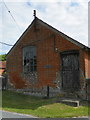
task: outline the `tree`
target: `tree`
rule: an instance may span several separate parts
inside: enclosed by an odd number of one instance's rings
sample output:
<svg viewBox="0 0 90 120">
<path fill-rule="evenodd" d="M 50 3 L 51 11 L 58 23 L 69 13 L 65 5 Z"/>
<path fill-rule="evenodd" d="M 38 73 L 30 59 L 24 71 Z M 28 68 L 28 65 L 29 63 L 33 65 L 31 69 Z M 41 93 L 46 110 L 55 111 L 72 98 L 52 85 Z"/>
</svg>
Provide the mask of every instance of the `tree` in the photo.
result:
<svg viewBox="0 0 90 120">
<path fill-rule="evenodd" d="M 6 61 L 6 54 L 2 54 L 4 55 L 0 55 L 0 61 Z"/>
</svg>

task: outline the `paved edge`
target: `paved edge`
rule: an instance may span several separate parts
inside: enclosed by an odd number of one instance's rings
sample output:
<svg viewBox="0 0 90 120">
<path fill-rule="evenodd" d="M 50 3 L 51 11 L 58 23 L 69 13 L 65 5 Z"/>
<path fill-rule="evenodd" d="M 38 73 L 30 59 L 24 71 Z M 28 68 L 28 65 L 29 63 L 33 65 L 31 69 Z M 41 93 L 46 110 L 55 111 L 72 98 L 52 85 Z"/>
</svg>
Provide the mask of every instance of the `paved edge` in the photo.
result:
<svg viewBox="0 0 90 120">
<path fill-rule="evenodd" d="M 32 115 L 20 113 L 13 112 L 2 110 L 0 110 L 1 112 L 5 112 L 12 113 L 16 115 L 18 114 L 18 115 L 30 117 L 35 118 L 39 118 Z"/>
</svg>

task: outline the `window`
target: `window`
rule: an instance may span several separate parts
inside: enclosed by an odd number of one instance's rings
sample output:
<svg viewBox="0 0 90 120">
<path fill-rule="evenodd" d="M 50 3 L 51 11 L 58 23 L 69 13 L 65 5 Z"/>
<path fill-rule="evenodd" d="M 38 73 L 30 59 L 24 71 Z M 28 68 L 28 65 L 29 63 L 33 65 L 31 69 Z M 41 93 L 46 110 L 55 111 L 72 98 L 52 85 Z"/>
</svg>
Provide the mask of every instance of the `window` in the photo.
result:
<svg viewBox="0 0 90 120">
<path fill-rule="evenodd" d="M 23 69 L 24 73 L 27 73 L 36 71 L 37 64 L 36 66 L 37 62 L 36 64 L 36 47 L 34 46 L 26 46 L 28 47 L 24 47 L 23 50 Z"/>
</svg>

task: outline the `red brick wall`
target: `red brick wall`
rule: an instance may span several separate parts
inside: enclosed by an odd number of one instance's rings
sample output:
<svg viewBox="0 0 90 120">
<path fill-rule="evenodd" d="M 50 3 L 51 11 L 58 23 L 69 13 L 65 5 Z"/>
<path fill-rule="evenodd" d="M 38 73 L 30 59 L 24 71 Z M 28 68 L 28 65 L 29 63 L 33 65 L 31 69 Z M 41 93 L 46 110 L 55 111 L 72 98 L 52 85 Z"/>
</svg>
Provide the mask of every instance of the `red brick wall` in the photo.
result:
<svg viewBox="0 0 90 120">
<path fill-rule="evenodd" d="M 60 71 L 61 67 L 61 62 L 59 51 L 60 52 L 66 51 L 69 50 L 79 50 L 80 54 L 79 59 L 80 57 L 80 67 L 82 70 L 84 74 L 85 72 L 84 55 L 85 55 L 83 50 L 82 50 L 76 45 L 68 41 L 56 33 L 55 33 L 48 29 L 43 26 L 39 25 L 38 24 L 39 30 L 37 31 L 34 30 L 34 26 L 26 33 L 25 34 L 14 48 L 9 54 L 7 57 L 7 69 L 10 77 L 11 75 L 11 73 L 14 72 L 18 74 L 19 72 L 19 77 L 21 80 L 20 76 L 22 76 L 23 68 L 22 57 L 23 53 L 22 52 L 24 46 L 33 45 L 35 45 L 37 50 L 37 65 L 38 81 L 37 85 L 38 87 L 47 85 L 55 87 L 53 86 L 55 86 L 53 82 L 56 78 L 56 72 Z M 51 65 L 51 68 L 45 68 L 45 65 Z M 56 52 L 54 47 L 56 47 L 59 52 L 57 51 Z M 54 33 L 55 37 L 51 35 L 53 35 Z M 20 83 L 19 86 L 20 88 Z"/>
<path fill-rule="evenodd" d="M 85 52 L 85 70 L 86 78 L 90 78 L 90 53 L 89 52 Z"/>
</svg>

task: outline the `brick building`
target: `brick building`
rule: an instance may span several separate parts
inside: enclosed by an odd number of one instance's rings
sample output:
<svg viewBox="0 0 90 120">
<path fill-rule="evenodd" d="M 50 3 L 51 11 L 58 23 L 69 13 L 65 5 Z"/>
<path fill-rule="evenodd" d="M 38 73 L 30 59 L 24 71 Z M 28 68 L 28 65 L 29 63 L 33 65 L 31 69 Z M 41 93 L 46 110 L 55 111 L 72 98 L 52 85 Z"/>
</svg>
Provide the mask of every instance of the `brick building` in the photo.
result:
<svg viewBox="0 0 90 120">
<path fill-rule="evenodd" d="M 61 32 L 36 17 L 35 18 L 30 25 L 22 35 L 16 43 L 9 52 L 7 56 L 7 69 L 10 82 L 11 83 L 12 83 L 15 88 L 28 88 L 34 91 L 37 90 L 35 91 L 41 90 L 41 92 L 45 89 L 46 85 L 50 87 L 51 91 L 57 91 L 59 92 L 63 90 L 63 91 L 70 92 L 77 92 L 81 93 L 85 88 L 85 84 L 86 82 L 85 78 L 90 78 L 90 73 L 89 69 L 90 63 L 90 48 L 87 47 Z"/>
</svg>

